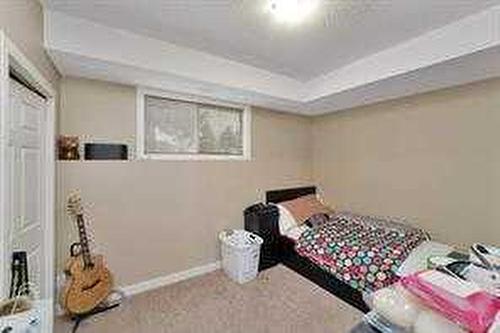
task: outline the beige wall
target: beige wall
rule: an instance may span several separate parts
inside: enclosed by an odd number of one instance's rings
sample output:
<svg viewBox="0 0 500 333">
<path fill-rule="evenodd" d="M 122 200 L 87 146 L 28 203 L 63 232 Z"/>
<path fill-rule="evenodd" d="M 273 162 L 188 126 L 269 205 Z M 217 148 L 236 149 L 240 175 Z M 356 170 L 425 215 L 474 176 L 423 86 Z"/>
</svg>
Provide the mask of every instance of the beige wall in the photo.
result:
<svg viewBox="0 0 500 333">
<path fill-rule="evenodd" d="M 313 175 L 329 200 L 342 208 L 373 214 L 399 216 L 407 216 L 429 230 L 439 238 L 453 243 L 466 244 L 476 241 L 498 244 L 500 231 L 500 80 L 497 79 L 346 111 L 313 119 Z"/>
<path fill-rule="evenodd" d="M 91 203 L 92 226 L 100 251 L 104 253 L 121 286 L 127 285 L 212 262 L 218 258 L 217 233 L 224 228 L 243 227 L 242 209 L 260 199 L 266 189 L 309 184 L 311 179 L 310 120 L 303 117 L 253 109 L 253 161 L 191 161 L 69 162 L 59 162 L 59 183 L 61 198 L 65 197 L 69 189 L 80 188 L 86 200 Z M 88 135 L 111 139 L 133 139 L 135 132 L 135 88 L 101 82 L 70 78 L 61 80 L 61 99 L 60 132 L 65 134 Z M 69 242 L 75 240 L 75 231 L 72 225 L 64 216 L 64 202 L 59 201 L 58 242 L 59 268 L 67 254 Z"/>
<path fill-rule="evenodd" d="M 64 198 L 70 189 L 81 188 L 86 200 L 91 202 L 92 224 L 99 251 L 105 254 L 121 285 L 130 284 L 212 262 L 218 258 L 216 235 L 223 228 L 242 227 L 242 211 L 244 207 L 260 199 L 266 189 L 307 184 L 314 180 L 320 187 L 328 200 L 341 208 L 369 214 L 403 216 L 427 229 L 437 238 L 459 245 L 465 245 L 477 240 L 498 244 L 500 212 L 497 208 L 500 195 L 500 131 L 500 80 L 492 80 L 465 86 L 406 98 L 311 119 L 261 110 L 253 111 L 253 161 L 201 161 L 59 162 L 58 182 L 60 198 Z M 89 80 L 68 78 L 61 81 L 60 132 L 64 134 L 87 135 L 106 139 L 133 140 L 135 133 L 135 90 L 131 87 Z M 64 214 L 64 201 L 59 200 L 58 243 L 59 267 L 66 255 L 69 242 L 75 239 L 75 230 Z"/>
<path fill-rule="evenodd" d="M 36 0 L 0 0 L 0 27 L 7 35 L 21 50 L 47 79 L 57 87 L 57 83 L 59 76 L 55 68 L 45 52 L 43 45 L 43 13 L 41 4 Z"/>
</svg>

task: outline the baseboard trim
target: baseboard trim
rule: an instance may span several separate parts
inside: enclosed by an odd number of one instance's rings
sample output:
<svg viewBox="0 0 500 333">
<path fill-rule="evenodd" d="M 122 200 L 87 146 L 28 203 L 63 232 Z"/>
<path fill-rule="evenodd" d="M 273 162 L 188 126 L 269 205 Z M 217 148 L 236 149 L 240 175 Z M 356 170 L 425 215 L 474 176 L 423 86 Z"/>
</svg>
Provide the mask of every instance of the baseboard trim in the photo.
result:
<svg viewBox="0 0 500 333">
<path fill-rule="evenodd" d="M 131 296 L 148 291 L 152 290 L 169 285 L 182 281 L 195 277 L 209 273 L 218 269 L 222 266 L 220 261 L 217 261 L 206 265 L 196 267 L 183 271 L 178 272 L 164 276 L 157 277 L 152 279 L 119 288 L 126 296 Z"/>
</svg>

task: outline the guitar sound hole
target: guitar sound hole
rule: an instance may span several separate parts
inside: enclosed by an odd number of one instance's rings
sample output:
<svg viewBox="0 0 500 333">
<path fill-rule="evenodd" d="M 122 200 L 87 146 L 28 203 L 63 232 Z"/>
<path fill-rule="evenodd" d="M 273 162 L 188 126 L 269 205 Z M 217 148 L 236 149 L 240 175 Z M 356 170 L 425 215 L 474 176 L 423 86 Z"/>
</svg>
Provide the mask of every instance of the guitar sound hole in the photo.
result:
<svg viewBox="0 0 500 333">
<path fill-rule="evenodd" d="M 92 289 L 100 283 L 102 281 L 99 279 L 98 278 L 95 282 L 89 285 L 83 287 L 82 290 L 82 291 L 86 291 Z"/>
</svg>

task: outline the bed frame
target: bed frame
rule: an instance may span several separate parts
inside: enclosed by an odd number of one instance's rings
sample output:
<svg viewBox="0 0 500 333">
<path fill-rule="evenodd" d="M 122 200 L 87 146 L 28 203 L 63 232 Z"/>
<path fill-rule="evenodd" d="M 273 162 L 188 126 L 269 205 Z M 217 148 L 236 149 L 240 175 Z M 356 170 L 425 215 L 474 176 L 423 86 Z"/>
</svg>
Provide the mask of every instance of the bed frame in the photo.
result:
<svg viewBox="0 0 500 333">
<path fill-rule="evenodd" d="M 307 258 L 297 254 L 294 248 L 294 242 L 286 237 L 280 235 L 279 231 L 277 218 L 275 216 L 274 220 L 261 221 L 261 223 L 266 223 L 268 227 L 270 226 L 277 244 L 276 249 L 276 256 L 280 262 L 289 268 L 310 280 L 319 286 L 365 313 L 369 310 L 362 297 L 362 293 L 342 281 L 338 279 L 315 264 Z M 277 203 L 294 199 L 299 197 L 316 193 L 316 187 L 315 186 L 305 187 L 276 190 L 266 192 L 266 204 Z"/>
</svg>

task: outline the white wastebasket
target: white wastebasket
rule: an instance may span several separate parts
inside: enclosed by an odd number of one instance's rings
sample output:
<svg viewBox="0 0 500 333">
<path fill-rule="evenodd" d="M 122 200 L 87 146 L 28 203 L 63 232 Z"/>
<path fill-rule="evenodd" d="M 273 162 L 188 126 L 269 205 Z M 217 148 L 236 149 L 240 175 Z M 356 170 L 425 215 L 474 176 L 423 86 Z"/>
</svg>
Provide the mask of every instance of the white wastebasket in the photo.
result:
<svg viewBox="0 0 500 333">
<path fill-rule="evenodd" d="M 232 279 L 239 283 L 245 283 L 253 279 L 257 276 L 259 263 L 260 249 L 263 242 L 262 238 L 254 234 L 244 230 L 224 230 L 219 235 L 219 239 L 221 243 L 221 248 L 222 266 L 225 273 Z"/>
</svg>

